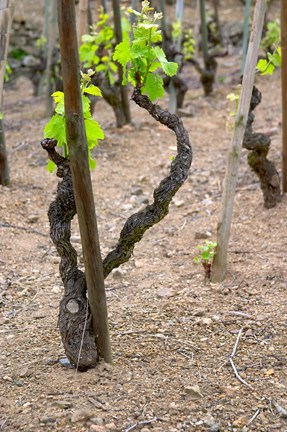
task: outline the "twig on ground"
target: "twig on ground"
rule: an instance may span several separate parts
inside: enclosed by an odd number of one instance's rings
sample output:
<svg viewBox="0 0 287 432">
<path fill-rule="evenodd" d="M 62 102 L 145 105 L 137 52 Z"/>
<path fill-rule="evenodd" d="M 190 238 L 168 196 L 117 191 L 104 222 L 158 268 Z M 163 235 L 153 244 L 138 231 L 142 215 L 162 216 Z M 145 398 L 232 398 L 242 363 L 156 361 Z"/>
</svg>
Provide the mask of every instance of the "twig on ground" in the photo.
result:
<svg viewBox="0 0 287 432">
<path fill-rule="evenodd" d="M 242 334 L 243 329 L 242 327 L 238 333 L 236 341 L 232 352 L 229 358 L 229 361 L 232 367 L 236 377 L 240 382 L 248 387 L 253 390 L 255 389 L 243 379 L 239 374 L 233 361 L 233 359 L 235 356 L 239 342 L 240 338 Z"/>
<path fill-rule="evenodd" d="M 245 318 L 255 320 L 255 318 L 251 315 L 243 312 L 237 311 L 227 311 L 228 315 L 234 315 Z"/>
<path fill-rule="evenodd" d="M 248 427 L 256 418 L 260 413 L 260 409 L 257 409 L 253 416 L 252 417 L 248 422 L 246 425 Z"/>
<path fill-rule="evenodd" d="M 234 356 L 235 356 L 239 341 L 242 334 L 243 329 L 242 327 L 238 333 L 236 341 L 231 355 L 230 354 L 230 358 L 234 358 Z"/>
<path fill-rule="evenodd" d="M 177 353 L 178 353 L 183 356 L 185 357 L 193 360 L 194 358 L 194 356 L 193 351 L 190 355 L 189 352 L 187 350 L 183 349 L 177 349 Z"/>
<path fill-rule="evenodd" d="M 47 237 L 50 236 L 32 228 L 30 228 L 19 226 L 13 224 L 5 223 L 0 222 L 0 227 L 10 228 L 17 229 L 33 233 L 37 234 L 44 237 Z"/>
<path fill-rule="evenodd" d="M 0 425 L 0 429 L 1 431 L 4 427 L 9 417 L 7 415 L 6 417 L 2 422 Z"/>
<path fill-rule="evenodd" d="M 129 432 L 133 430 L 138 426 L 150 424 L 156 421 L 158 421 L 162 420 L 157 417 L 154 418 L 150 420 L 146 420 L 140 421 L 134 424 L 126 429 L 125 430 L 124 432 Z"/>
<path fill-rule="evenodd" d="M 243 379 L 239 374 L 237 370 L 233 361 L 232 356 L 231 358 L 230 356 L 229 361 L 232 367 L 236 377 L 241 383 L 245 385 L 252 390 L 254 390 L 254 388 Z"/>
<path fill-rule="evenodd" d="M 278 404 L 276 401 L 272 400 L 271 401 L 271 405 L 272 403 L 280 417 L 285 418 L 287 418 L 287 410 Z"/>
</svg>

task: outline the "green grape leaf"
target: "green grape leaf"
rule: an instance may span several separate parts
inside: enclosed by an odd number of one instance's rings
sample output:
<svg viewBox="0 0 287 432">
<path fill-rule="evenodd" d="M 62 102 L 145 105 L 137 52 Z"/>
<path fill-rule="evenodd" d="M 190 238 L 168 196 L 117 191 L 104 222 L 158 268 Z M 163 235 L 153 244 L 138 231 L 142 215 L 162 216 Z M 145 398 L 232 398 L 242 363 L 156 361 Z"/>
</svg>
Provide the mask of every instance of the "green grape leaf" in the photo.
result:
<svg viewBox="0 0 287 432">
<path fill-rule="evenodd" d="M 0 112 L 0 120 L 3 120 L 4 117 L 3 112 Z"/>
<path fill-rule="evenodd" d="M 204 251 L 203 253 L 202 251 L 201 258 L 201 259 L 207 262 L 208 262 L 210 258 L 210 254 L 209 251 Z"/>
<path fill-rule="evenodd" d="M 131 54 L 129 41 L 125 40 L 117 45 L 115 49 L 115 51 L 113 55 L 113 60 L 118 61 L 124 68 L 131 59 Z"/>
<path fill-rule="evenodd" d="M 116 73 L 118 70 L 117 65 L 113 62 L 110 61 L 108 64 L 108 65 L 112 72 Z"/>
<path fill-rule="evenodd" d="M 66 141 L 65 119 L 65 117 L 60 115 L 56 113 L 50 120 L 46 125 L 44 129 L 44 138 L 52 138 L 57 140 L 57 144 L 58 146 L 62 146 Z"/>
<path fill-rule="evenodd" d="M 84 120 L 88 145 L 90 149 L 97 145 L 98 143 L 98 139 L 104 139 L 104 133 L 102 129 L 98 123 L 92 118 L 88 118 Z"/>
<path fill-rule="evenodd" d="M 150 72 L 153 72 L 157 69 L 161 67 L 161 63 L 159 62 L 154 61 L 151 65 L 149 69 Z"/>
<path fill-rule="evenodd" d="M 57 103 L 58 103 L 64 100 L 64 93 L 61 91 L 57 91 L 53 93 L 52 96 L 56 104 Z"/>
<path fill-rule="evenodd" d="M 159 28 L 158 27 L 158 25 L 157 24 L 149 23 L 139 23 L 138 26 L 138 28 L 142 28 L 146 30 L 149 30 L 154 28 L 155 29 Z"/>
<path fill-rule="evenodd" d="M 267 54 L 268 58 L 269 61 L 276 67 L 281 67 L 281 55 L 277 52 L 272 53 L 274 54 L 269 53 Z"/>
<path fill-rule="evenodd" d="M 82 94 L 82 100 L 83 112 L 84 118 L 89 118 L 91 116 L 90 107 L 90 99 L 86 96 Z"/>
<path fill-rule="evenodd" d="M 158 46 L 152 48 L 152 50 L 154 54 L 157 58 L 161 64 L 161 66 L 166 75 L 171 76 L 172 76 L 176 75 L 178 67 L 178 64 L 174 62 L 169 62 L 166 58 L 166 56 L 163 50 L 163 49 Z"/>
<path fill-rule="evenodd" d="M 147 49 L 149 48 L 144 45 L 142 46 L 143 45 L 133 43 L 131 49 L 131 55 L 132 59 L 140 58 L 141 57 L 146 58 L 148 55 L 149 50 Z"/>
<path fill-rule="evenodd" d="M 112 74 L 109 70 L 108 73 L 107 73 L 110 84 L 113 85 L 115 82 L 115 78 L 113 74 L 113 72 Z"/>
<path fill-rule="evenodd" d="M 112 58 L 113 58 L 114 61 L 117 61 L 122 65 L 123 69 L 123 85 L 127 84 L 126 70 L 127 72 L 127 63 L 131 60 L 131 56 L 130 45 L 129 40 L 124 40 L 123 42 L 119 43 L 116 47 Z"/>
<path fill-rule="evenodd" d="M 88 157 L 89 167 L 91 170 L 95 169 L 96 165 L 96 161 L 92 158 L 90 150 L 88 153 Z"/>
<path fill-rule="evenodd" d="M 53 161 L 49 160 L 46 166 L 46 170 L 50 173 L 53 173 L 56 167 L 56 165 Z"/>
<path fill-rule="evenodd" d="M 86 61 L 92 62 L 95 52 L 97 48 L 95 45 L 91 45 L 86 44 L 82 45 L 81 45 L 79 49 L 79 54 L 80 60 L 81 62 Z"/>
<path fill-rule="evenodd" d="M 94 36 L 90 34 L 84 34 L 81 39 L 84 44 L 92 43 L 94 40 Z"/>
<path fill-rule="evenodd" d="M 262 75 L 272 75 L 274 71 L 275 68 L 273 64 L 264 59 L 261 59 L 257 64 L 257 69 L 260 73 Z"/>
<path fill-rule="evenodd" d="M 154 101 L 158 98 L 163 97 L 164 93 L 163 81 L 161 77 L 158 75 L 153 75 L 152 73 L 148 73 L 145 83 L 145 85 L 141 88 L 142 93 L 147 94 L 151 101 Z"/>
<path fill-rule="evenodd" d="M 98 72 L 102 71 L 106 72 L 107 68 L 107 66 L 103 64 L 99 64 L 98 67 L 97 65 L 95 70 Z"/>
<path fill-rule="evenodd" d="M 61 114 L 59 115 L 64 115 L 65 110 L 64 109 L 64 93 L 60 91 L 57 91 L 52 94 L 53 99 L 56 104 L 56 108 L 55 109 L 56 113 Z"/>
<path fill-rule="evenodd" d="M 98 89 L 100 88 L 92 84 L 90 86 L 83 89 L 83 93 L 85 93 L 96 96 L 102 97 L 102 93 L 100 89 Z"/>
</svg>

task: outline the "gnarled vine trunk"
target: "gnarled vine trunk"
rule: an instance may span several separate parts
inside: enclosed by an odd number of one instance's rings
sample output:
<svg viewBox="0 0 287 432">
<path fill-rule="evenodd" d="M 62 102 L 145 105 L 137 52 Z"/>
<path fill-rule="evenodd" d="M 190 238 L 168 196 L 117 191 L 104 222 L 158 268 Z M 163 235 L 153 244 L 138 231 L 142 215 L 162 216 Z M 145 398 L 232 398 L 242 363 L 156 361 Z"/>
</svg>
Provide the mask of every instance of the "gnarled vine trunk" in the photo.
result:
<svg viewBox="0 0 287 432">
<path fill-rule="evenodd" d="M 49 157 L 57 166 L 57 176 L 63 180 L 58 184 L 56 199 L 51 204 L 48 211 L 48 215 L 50 226 L 50 236 L 61 259 L 59 270 L 64 286 L 64 296 L 60 303 L 59 318 L 58 322 L 63 345 L 67 356 L 71 363 L 80 370 L 85 370 L 96 365 L 98 358 L 96 343 L 93 333 L 91 319 L 92 319 L 86 295 L 87 288 L 85 274 L 77 268 L 77 254 L 70 241 L 71 231 L 71 222 L 76 212 L 76 207 L 73 189 L 70 165 L 69 161 L 58 154 L 55 149 L 58 141 L 46 139 L 41 142 L 43 148 L 48 152 Z"/>
<path fill-rule="evenodd" d="M 82 370 L 95 366 L 98 358 L 96 343 L 92 328 L 90 311 L 86 296 L 86 281 L 85 274 L 77 268 L 77 254 L 70 242 L 71 230 L 71 221 L 76 213 L 76 209 L 69 161 L 58 154 L 55 149 L 57 141 L 45 138 L 42 142 L 42 146 L 48 153 L 50 158 L 57 166 L 57 176 L 63 180 L 58 185 L 56 200 L 51 203 L 48 213 L 50 225 L 50 235 L 61 258 L 60 267 L 60 273 L 64 286 L 64 296 L 60 303 L 59 322 L 59 328 L 66 355 L 72 364 Z M 140 241 L 146 230 L 164 218 L 168 213 L 170 202 L 177 191 L 187 178 L 192 160 L 192 151 L 188 134 L 181 120 L 176 115 L 163 110 L 159 106 L 154 104 L 145 96 L 141 95 L 140 89 L 135 89 L 132 98 L 139 106 L 147 110 L 154 119 L 165 125 L 175 133 L 177 141 L 177 155 L 171 165 L 170 174 L 162 180 L 154 192 L 154 200 L 152 204 L 148 205 L 142 210 L 130 216 L 124 225 L 116 246 L 103 261 L 104 272 L 106 278 L 112 270 L 128 260 L 131 256 L 136 242 Z"/>
<path fill-rule="evenodd" d="M 253 89 L 246 129 L 243 141 L 243 147 L 250 151 L 248 158 L 249 165 L 259 178 L 264 200 L 264 206 L 267 208 L 271 208 L 277 205 L 277 203 L 281 201 L 280 182 L 279 175 L 273 162 L 267 159 L 267 156 L 271 142 L 270 137 L 262 133 L 253 133 L 252 125 L 255 117 L 252 111 L 260 104 L 262 97 L 260 92 L 254 85 Z"/>
</svg>

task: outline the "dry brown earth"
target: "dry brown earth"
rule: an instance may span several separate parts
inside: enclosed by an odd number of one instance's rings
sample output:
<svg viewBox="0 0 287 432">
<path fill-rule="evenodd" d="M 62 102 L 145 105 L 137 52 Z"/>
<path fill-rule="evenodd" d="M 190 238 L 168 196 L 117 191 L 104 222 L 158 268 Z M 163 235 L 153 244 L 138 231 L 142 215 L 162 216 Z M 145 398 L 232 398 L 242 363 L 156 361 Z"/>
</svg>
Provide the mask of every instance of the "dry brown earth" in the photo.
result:
<svg viewBox="0 0 287 432">
<path fill-rule="evenodd" d="M 82 374 L 63 367 L 58 362 L 64 355 L 57 327 L 58 304 L 62 293 L 62 285 L 58 271 L 58 257 L 50 240 L 46 211 L 55 194 L 57 179 L 45 171 L 46 155 L 40 145 L 44 123 L 44 100 L 33 97 L 30 83 L 21 79 L 15 88 L 5 90 L 5 122 L 11 169 L 12 184 L 10 188 L 0 187 L 0 325 L 1 352 L 0 357 L 0 431 L 143 431 L 165 432 L 188 431 L 287 431 L 287 336 L 286 263 L 287 259 L 286 196 L 275 209 L 264 210 L 258 181 L 248 168 L 245 153 L 243 154 L 237 191 L 228 261 L 228 274 L 225 283 L 213 285 L 204 281 L 202 269 L 193 263 L 197 245 L 207 231 L 214 240 L 221 196 L 221 185 L 224 174 L 231 131 L 226 126 L 230 107 L 226 97 L 233 89 L 227 77 L 238 68 L 239 60 L 235 54 L 221 61 L 219 75 L 227 76 L 224 84 L 218 83 L 213 97 L 203 98 L 201 88 L 191 88 L 185 104 L 193 106 L 194 117 L 184 119 L 194 150 L 194 158 L 189 179 L 176 196 L 166 219 L 146 233 L 130 261 L 112 274 L 106 281 L 114 366 L 101 364 L 95 369 Z M 175 144 L 173 135 L 157 124 L 139 108 L 132 106 L 134 124 L 121 130 L 115 129 L 112 114 L 104 101 L 97 104 L 96 115 L 106 132 L 106 138 L 96 151 L 97 168 L 92 175 L 103 256 L 115 244 L 124 220 L 151 198 L 153 189 L 167 172 Z M 281 157 L 280 91 L 280 73 L 276 72 L 273 77 L 258 78 L 257 83 L 263 94 L 263 103 L 257 108 L 256 131 L 275 129 L 270 156 L 280 171 Z M 228 361 L 241 328 L 242 332 L 234 359 L 237 370 L 250 387 L 238 381 Z M 73 228 L 73 240 L 81 258 L 78 228 L 75 221 Z"/>
</svg>

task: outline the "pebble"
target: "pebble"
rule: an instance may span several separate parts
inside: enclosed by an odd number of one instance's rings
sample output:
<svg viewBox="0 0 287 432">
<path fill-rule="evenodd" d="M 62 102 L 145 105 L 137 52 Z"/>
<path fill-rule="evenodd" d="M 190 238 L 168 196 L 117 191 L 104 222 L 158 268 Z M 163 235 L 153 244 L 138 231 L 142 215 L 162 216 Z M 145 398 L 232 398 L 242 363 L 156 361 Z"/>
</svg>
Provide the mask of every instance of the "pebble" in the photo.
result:
<svg viewBox="0 0 287 432">
<path fill-rule="evenodd" d="M 200 387 L 196 384 L 197 385 L 190 386 L 186 386 L 185 388 L 185 392 L 189 395 L 194 398 L 202 398 L 203 396 L 200 390 Z"/>
<path fill-rule="evenodd" d="M 59 363 L 64 367 L 73 369 L 74 367 L 70 362 L 68 359 L 69 358 L 61 358 L 63 359 L 59 359 Z"/>
<path fill-rule="evenodd" d="M 174 199 L 173 202 L 175 206 L 176 207 L 178 208 L 184 206 L 185 202 L 182 200 L 180 200 Z"/>
<path fill-rule="evenodd" d="M 157 296 L 160 298 L 169 298 L 177 294 L 177 292 L 172 288 L 161 288 L 157 290 Z"/>
<path fill-rule="evenodd" d="M 209 431 L 210 432 L 219 432 L 220 430 L 220 425 L 219 423 L 215 423 L 211 425 L 210 424 Z"/>
<path fill-rule="evenodd" d="M 37 215 L 30 215 L 29 217 L 28 215 L 27 222 L 31 224 L 35 223 L 39 220 L 39 216 Z"/>
<path fill-rule="evenodd" d="M 122 273 L 124 272 L 118 269 L 112 271 L 112 275 L 114 279 L 120 279 L 122 278 L 124 273 Z"/>
<path fill-rule="evenodd" d="M 73 406 L 73 404 L 71 402 L 63 400 L 57 400 L 59 401 L 54 401 L 53 404 L 54 405 L 58 407 L 58 408 L 65 409 L 72 408 Z"/>
<path fill-rule="evenodd" d="M 82 409 L 75 410 L 73 414 L 72 413 L 71 421 L 72 423 L 83 422 L 89 420 L 94 414 L 92 410 L 87 408 L 80 408 Z"/>
<path fill-rule="evenodd" d="M 102 418 L 100 417 L 92 417 L 90 420 L 93 424 L 99 426 L 103 426 L 104 424 L 104 422 Z"/>
<path fill-rule="evenodd" d="M 207 231 L 201 232 L 203 231 L 199 231 L 195 232 L 194 238 L 197 239 L 209 239 L 211 236 L 211 232 Z"/>
<path fill-rule="evenodd" d="M 204 308 L 197 308 L 199 309 L 195 309 L 193 313 L 193 316 L 198 317 L 203 317 L 205 315 L 206 311 Z"/>
<path fill-rule="evenodd" d="M 55 423 L 57 420 L 57 418 L 50 416 L 44 416 L 46 417 L 42 417 L 40 420 L 40 423 L 46 424 L 49 423 Z"/>
<path fill-rule="evenodd" d="M 91 425 L 89 430 L 91 431 L 98 432 L 105 432 L 107 431 L 105 427 L 100 425 L 96 425 L 95 424 Z"/>
<path fill-rule="evenodd" d="M 125 204 L 121 206 L 122 210 L 132 210 L 133 209 L 133 205 L 131 204 Z"/>
<path fill-rule="evenodd" d="M 108 422 L 105 426 L 108 431 L 115 431 L 117 429 L 115 423 L 113 422 L 109 423 Z"/>
<path fill-rule="evenodd" d="M 28 367 L 24 367 L 20 370 L 19 375 L 22 378 L 29 377 L 32 373 L 31 369 L 30 371 Z"/>
</svg>

